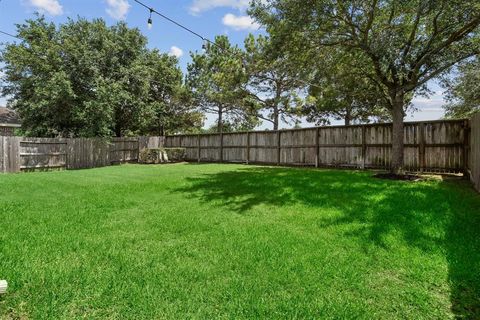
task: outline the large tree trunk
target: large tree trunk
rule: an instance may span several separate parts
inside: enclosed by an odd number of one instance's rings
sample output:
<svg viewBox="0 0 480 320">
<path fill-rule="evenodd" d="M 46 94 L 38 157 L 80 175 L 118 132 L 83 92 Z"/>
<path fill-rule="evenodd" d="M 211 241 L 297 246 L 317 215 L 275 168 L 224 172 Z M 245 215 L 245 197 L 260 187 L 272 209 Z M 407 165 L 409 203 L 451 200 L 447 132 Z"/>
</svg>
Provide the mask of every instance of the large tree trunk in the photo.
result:
<svg viewBox="0 0 480 320">
<path fill-rule="evenodd" d="M 351 122 L 351 109 L 348 107 L 347 107 L 345 115 L 345 126 L 349 126 Z"/>
<path fill-rule="evenodd" d="M 273 130 L 276 131 L 278 130 L 279 126 L 279 112 L 278 107 L 276 104 L 273 108 L 273 126 L 274 126 Z"/>
<path fill-rule="evenodd" d="M 392 158 L 391 169 L 392 173 L 397 174 L 405 174 L 404 165 L 404 99 L 404 92 L 397 92 L 394 94 L 392 94 L 392 118 L 393 122 L 392 135 Z"/>
<path fill-rule="evenodd" d="M 120 125 L 120 124 L 117 123 L 115 126 L 115 133 L 116 137 L 122 137 L 122 129 Z"/>
<path fill-rule="evenodd" d="M 218 110 L 218 115 L 217 132 L 219 133 L 223 133 L 223 108 L 221 105 Z"/>
</svg>

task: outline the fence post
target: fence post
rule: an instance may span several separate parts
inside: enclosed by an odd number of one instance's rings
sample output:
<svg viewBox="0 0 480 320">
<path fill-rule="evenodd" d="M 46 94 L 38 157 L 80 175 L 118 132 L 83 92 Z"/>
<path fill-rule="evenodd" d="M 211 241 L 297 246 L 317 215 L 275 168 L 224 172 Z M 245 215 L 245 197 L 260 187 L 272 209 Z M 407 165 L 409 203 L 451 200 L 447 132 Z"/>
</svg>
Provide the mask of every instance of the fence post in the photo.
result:
<svg viewBox="0 0 480 320">
<path fill-rule="evenodd" d="M 71 157 L 72 151 L 71 153 L 72 143 L 72 138 L 67 138 L 66 141 L 66 153 L 65 157 L 66 161 L 66 170 L 67 170 L 71 169 L 71 161 L 72 163 Z"/>
<path fill-rule="evenodd" d="M 280 165 L 281 161 L 281 134 L 280 130 L 277 130 L 277 165 Z"/>
<path fill-rule="evenodd" d="M 219 136 L 220 138 L 220 162 L 223 162 L 223 132 L 224 131 L 220 132 Z"/>
<path fill-rule="evenodd" d="M 4 167 L 6 172 L 16 173 L 21 171 L 20 164 L 20 144 L 22 137 L 8 136 L 4 136 Z"/>
<path fill-rule="evenodd" d="M 319 166 L 319 150 L 320 152 L 319 139 L 320 129 L 321 128 L 317 127 L 315 133 L 316 131 L 315 142 L 315 148 L 316 152 L 315 159 L 315 167 L 318 168 Z"/>
<path fill-rule="evenodd" d="M 464 133 L 463 154 L 463 171 L 464 175 L 468 180 L 469 178 L 469 158 L 470 138 L 469 140 L 470 134 L 470 124 L 469 120 L 465 120 L 464 123 Z"/>
<path fill-rule="evenodd" d="M 419 126 L 419 137 L 418 135 L 419 141 L 419 156 L 420 172 L 424 172 L 426 166 L 425 151 L 425 123 L 420 123 Z"/>
<path fill-rule="evenodd" d="M 0 135 L 0 173 L 6 173 L 5 162 L 5 156 L 6 152 L 4 148 L 5 148 L 5 142 L 6 138 L 5 137 Z"/>
<path fill-rule="evenodd" d="M 6 158 L 6 137 L 0 135 L 0 173 L 6 173 L 6 162 L 5 164 Z"/>
<path fill-rule="evenodd" d="M 137 138 L 137 144 L 138 154 L 137 159 L 140 159 L 140 154 L 143 148 L 148 148 L 149 140 L 147 137 L 139 136 Z M 138 160 L 137 161 L 138 163 Z"/>
<path fill-rule="evenodd" d="M 366 153 L 367 149 L 366 144 L 366 126 L 364 125 L 362 125 L 362 160 L 361 169 L 365 169 L 366 165 Z"/>
<path fill-rule="evenodd" d="M 201 146 L 200 141 L 201 143 L 201 139 L 200 132 L 197 136 L 197 153 L 198 163 L 202 162 L 201 161 Z"/>
<path fill-rule="evenodd" d="M 249 164 L 250 156 L 250 132 L 247 132 L 247 141 L 246 158 L 246 164 Z"/>
</svg>

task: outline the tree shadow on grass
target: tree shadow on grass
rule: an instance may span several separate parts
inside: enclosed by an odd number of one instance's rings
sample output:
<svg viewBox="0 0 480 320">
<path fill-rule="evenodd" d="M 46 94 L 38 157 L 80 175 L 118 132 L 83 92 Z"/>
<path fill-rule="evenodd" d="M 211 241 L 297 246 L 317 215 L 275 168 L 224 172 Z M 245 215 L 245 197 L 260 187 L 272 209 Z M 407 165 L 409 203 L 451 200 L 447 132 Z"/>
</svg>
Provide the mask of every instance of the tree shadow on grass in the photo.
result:
<svg viewBox="0 0 480 320">
<path fill-rule="evenodd" d="M 409 246 L 426 252 L 435 251 L 445 252 L 449 267 L 449 279 L 451 290 L 451 309 L 458 318 L 480 319 L 480 197 L 465 184 L 449 182 L 439 182 L 416 183 L 397 181 L 386 181 L 372 178 L 370 173 L 349 171 L 256 167 L 247 167 L 238 169 L 205 174 L 187 179 L 187 185 L 173 191 L 186 193 L 190 197 L 225 207 L 230 211 L 240 214 L 245 214 L 258 205 L 266 205 L 272 208 L 300 204 L 317 209 L 335 209 L 341 212 L 340 216 L 319 219 L 319 228 L 335 225 L 357 224 L 363 227 L 345 235 L 358 238 L 366 245 L 374 245 L 389 249 L 388 236 L 393 233 Z"/>
</svg>

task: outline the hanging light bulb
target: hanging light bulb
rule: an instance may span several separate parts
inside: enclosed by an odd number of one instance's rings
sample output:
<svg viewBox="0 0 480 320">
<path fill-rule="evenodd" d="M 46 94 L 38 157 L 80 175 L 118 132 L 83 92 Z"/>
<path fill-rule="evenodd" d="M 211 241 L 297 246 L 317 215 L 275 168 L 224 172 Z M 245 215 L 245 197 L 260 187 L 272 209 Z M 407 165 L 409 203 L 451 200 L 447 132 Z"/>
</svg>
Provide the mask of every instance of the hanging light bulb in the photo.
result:
<svg viewBox="0 0 480 320">
<path fill-rule="evenodd" d="M 208 42 L 205 38 L 203 41 L 202 48 L 203 52 L 206 52 L 208 47 Z"/>
<path fill-rule="evenodd" d="M 147 24 L 149 30 L 153 29 L 152 28 L 153 23 L 152 18 L 153 9 L 150 9 L 150 14 Z"/>
</svg>

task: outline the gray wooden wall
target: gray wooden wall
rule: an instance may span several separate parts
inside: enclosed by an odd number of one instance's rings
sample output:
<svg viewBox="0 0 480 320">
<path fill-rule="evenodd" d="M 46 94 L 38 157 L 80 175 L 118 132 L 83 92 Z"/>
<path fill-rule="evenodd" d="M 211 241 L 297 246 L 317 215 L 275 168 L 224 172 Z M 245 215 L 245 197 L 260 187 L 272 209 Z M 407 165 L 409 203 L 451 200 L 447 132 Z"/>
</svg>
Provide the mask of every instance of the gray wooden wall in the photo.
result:
<svg viewBox="0 0 480 320">
<path fill-rule="evenodd" d="M 14 137 L 0 136 L 0 173 L 40 170 L 65 169 L 78 169 L 99 167 L 106 166 L 116 163 L 129 162 L 136 162 L 138 159 L 139 150 L 149 147 L 159 147 L 163 146 L 163 137 L 145 137 L 105 139 L 99 138 L 85 138 L 65 139 Z"/>
<path fill-rule="evenodd" d="M 476 113 L 471 120 L 470 147 L 471 145 L 470 152 L 470 175 L 471 179 L 474 184 L 475 188 L 480 192 L 480 113 Z"/>
<path fill-rule="evenodd" d="M 336 126 L 286 130 L 215 134 L 166 136 L 165 147 L 183 147 L 187 149 L 187 159 L 191 161 L 210 162 L 234 162 L 324 167 L 344 167 L 389 169 L 391 161 L 392 124 L 367 124 L 369 125 Z M 442 172 L 462 172 L 467 168 L 468 156 L 468 120 L 442 120 L 440 121 L 418 122 L 406 123 L 404 132 L 405 154 L 405 164 L 407 169 L 411 171 Z"/>
</svg>

